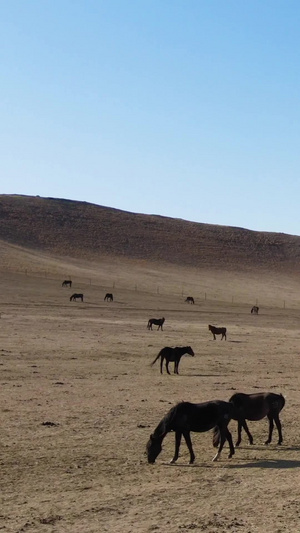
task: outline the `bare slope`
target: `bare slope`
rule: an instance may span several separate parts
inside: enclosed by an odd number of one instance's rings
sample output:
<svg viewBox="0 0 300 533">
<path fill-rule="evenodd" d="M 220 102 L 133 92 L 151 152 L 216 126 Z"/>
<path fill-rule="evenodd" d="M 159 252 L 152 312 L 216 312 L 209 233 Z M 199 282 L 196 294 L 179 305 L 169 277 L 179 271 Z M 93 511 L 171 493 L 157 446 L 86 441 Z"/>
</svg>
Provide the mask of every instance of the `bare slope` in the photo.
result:
<svg viewBox="0 0 300 533">
<path fill-rule="evenodd" d="M 0 239 L 8 243 L 61 256 L 95 260 L 104 255 L 163 262 L 192 267 L 247 271 L 259 268 L 281 272 L 299 272 L 300 256 L 300 237 L 283 234 L 252 231 L 240 228 L 203 224 L 159 216 L 136 214 L 87 203 L 60 199 L 10 195 L 0 195 Z"/>
</svg>

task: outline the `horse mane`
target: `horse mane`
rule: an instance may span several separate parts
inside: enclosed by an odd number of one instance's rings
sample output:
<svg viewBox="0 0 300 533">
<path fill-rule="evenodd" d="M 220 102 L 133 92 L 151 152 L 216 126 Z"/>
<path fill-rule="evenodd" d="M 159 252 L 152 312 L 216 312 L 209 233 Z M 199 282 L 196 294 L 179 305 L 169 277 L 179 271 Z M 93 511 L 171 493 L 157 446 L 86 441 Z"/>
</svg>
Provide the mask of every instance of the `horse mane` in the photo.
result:
<svg viewBox="0 0 300 533">
<path fill-rule="evenodd" d="M 179 402 L 179 403 L 170 409 L 169 411 L 163 418 L 159 423 L 155 430 L 154 431 L 153 436 L 157 438 L 164 438 L 166 434 L 172 430 L 172 423 L 177 413 L 179 406 L 180 406 L 185 402 Z"/>
</svg>

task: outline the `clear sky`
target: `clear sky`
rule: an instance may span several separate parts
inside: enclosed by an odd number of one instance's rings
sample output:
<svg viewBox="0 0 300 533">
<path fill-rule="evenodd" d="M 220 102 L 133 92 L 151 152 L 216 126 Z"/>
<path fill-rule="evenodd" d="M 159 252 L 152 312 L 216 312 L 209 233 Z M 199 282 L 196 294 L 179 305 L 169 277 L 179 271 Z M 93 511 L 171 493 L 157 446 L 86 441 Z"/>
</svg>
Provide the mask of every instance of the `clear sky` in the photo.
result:
<svg viewBox="0 0 300 533">
<path fill-rule="evenodd" d="M 243 227 L 254 230 L 283 232 L 300 235 L 300 30 L 300 0 L 0 0 L 0 57 L 1 71 L 0 96 L 0 173 L 1 193 L 48 196 L 80 200 L 140 213 L 158 214 L 200 222 Z"/>
</svg>

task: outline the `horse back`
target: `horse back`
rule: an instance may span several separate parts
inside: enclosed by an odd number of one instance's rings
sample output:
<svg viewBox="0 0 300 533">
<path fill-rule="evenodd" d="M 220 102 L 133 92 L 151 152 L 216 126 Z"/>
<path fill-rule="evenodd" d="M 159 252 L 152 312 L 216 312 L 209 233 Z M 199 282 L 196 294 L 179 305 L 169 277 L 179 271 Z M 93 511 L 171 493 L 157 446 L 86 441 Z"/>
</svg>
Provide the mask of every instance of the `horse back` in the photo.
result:
<svg viewBox="0 0 300 533">
<path fill-rule="evenodd" d="M 197 404 L 186 402 L 179 403 L 177 412 L 173 422 L 174 430 L 190 431 L 195 432 L 205 432 L 219 425 L 228 424 L 233 414 L 233 406 L 228 402 L 218 400 Z"/>
<path fill-rule="evenodd" d="M 252 394 L 236 393 L 229 400 L 235 407 L 234 419 L 242 418 L 254 421 L 260 420 L 270 413 L 275 412 L 279 413 L 285 405 L 285 400 L 283 396 L 275 393 L 256 393 Z"/>
</svg>

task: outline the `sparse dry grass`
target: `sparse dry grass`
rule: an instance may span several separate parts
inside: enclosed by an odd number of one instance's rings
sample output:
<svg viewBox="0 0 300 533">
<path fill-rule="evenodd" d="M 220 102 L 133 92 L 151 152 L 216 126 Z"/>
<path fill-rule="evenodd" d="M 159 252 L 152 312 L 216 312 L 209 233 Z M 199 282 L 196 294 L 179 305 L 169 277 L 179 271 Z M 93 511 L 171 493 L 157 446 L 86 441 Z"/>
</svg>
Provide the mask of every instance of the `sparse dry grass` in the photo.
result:
<svg viewBox="0 0 300 533">
<path fill-rule="evenodd" d="M 295 532 L 299 531 L 300 493 L 298 478 L 300 465 L 299 422 L 299 323 L 300 313 L 298 281 L 283 275 L 258 275 L 255 270 L 246 275 L 205 271 L 154 263 L 115 260 L 110 262 L 103 259 L 96 264 L 77 260 L 61 260 L 2 244 L 1 267 L 0 343 L 1 401 L 0 475 L 1 494 L 0 529 L 6 532 L 39 533 L 43 531 L 64 532 L 183 532 L 189 530 L 213 532 Z M 284 393 L 287 402 L 282 414 L 284 445 L 262 446 L 267 432 L 267 420 L 250 424 L 256 445 L 250 447 L 245 439 L 233 458 L 228 461 L 226 448 L 219 463 L 210 462 L 214 454 L 210 434 L 192 434 L 196 458 L 196 465 L 188 466 L 188 452 L 183 444 L 177 466 L 167 464 L 173 453 L 174 439 L 172 433 L 165 438 L 163 451 L 153 467 L 146 463 L 144 449 L 150 433 L 171 406 L 182 399 L 198 402 L 216 398 L 228 399 L 235 389 L 247 392 L 266 390 Z M 159 375 L 159 364 L 151 368 L 150 364 L 162 346 L 190 344 L 196 353 L 195 358 L 183 357 L 178 376 Z M 74 276 L 74 291 L 84 291 L 85 302 L 69 303 L 70 290 L 60 286 L 68 273 Z M 210 323 L 227 326 L 228 341 L 213 341 L 206 326 Z M 166 316 L 165 330 L 161 332 L 146 330 L 149 315 Z M 111 289 L 115 280 L 113 304 L 102 301 L 106 290 Z M 259 298 L 260 314 L 256 316 L 249 314 L 255 296 Z M 196 299 L 196 306 L 185 304 L 183 299 L 190 292 Z M 215 299 L 205 301 L 202 294 L 214 288 Z M 285 299 L 291 303 L 286 309 L 276 303 Z M 235 295 L 233 305 L 227 297 L 228 293 Z M 236 435 L 235 423 L 230 424 L 231 431 Z"/>
</svg>

